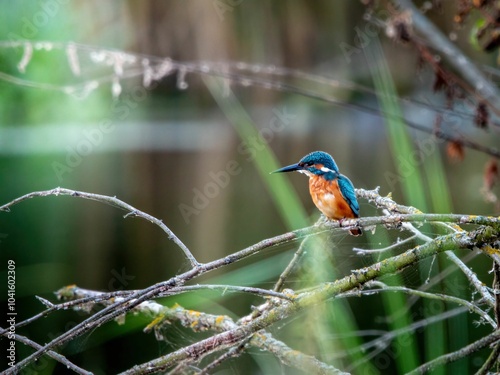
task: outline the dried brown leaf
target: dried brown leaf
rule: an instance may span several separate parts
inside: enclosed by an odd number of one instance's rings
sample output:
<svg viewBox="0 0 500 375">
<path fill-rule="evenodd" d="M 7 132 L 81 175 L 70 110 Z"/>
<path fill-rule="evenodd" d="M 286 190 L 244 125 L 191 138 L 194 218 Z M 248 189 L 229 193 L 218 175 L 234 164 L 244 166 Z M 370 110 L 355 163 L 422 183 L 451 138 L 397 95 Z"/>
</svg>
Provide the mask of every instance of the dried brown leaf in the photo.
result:
<svg viewBox="0 0 500 375">
<path fill-rule="evenodd" d="M 492 158 L 487 162 L 485 167 L 483 179 L 484 181 L 484 187 L 486 191 L 491 191 L 492 189 L 499 177 L 499 170 L 498 163 L 497 159 Z"/>
<path fill-rule="evenodd" d="M 452 161 L 457 162 L 462 162 L 465 156 L 465 150 L 463 145 L 460 141 L 454 140 L 456 141 L 452 141 L 448 142 L 446 150 L 448 158 Z"/>
<path fill-rule="evenodd" d="M 433 91 L 436 92 L 442 91 L 448 84 L 443 76 L 440 71 L 435 71 L 435 78 L 433 86 Z"/>
<path fill-rule="evenodd" d="M 488 127 L 489 119 L 489 112 L 487 107 L 485 103 L 481 102 L 477 104 L 474 120 L 475 125 L 480 128 L 484 129 Z"/>
</svg>

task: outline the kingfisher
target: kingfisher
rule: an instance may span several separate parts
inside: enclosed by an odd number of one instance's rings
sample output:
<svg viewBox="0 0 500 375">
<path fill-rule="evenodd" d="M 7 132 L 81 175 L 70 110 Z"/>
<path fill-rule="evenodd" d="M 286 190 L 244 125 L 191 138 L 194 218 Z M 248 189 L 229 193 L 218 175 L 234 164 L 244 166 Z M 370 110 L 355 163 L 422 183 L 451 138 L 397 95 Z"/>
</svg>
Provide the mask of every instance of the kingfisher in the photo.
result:
<svg viewBox="0 0 500 375">
<path fill-rule="evenodd" d="M 344 219 L 355 218 L 359 218 L 359 206 L 356 196 L 354 187 L 351 181 L 345 176 L 340 173 L 337 165 L 331 155 L 322 151 L 314 151 L 303 157 L 298 163 L 287 166 L 277 170 L 271 173 L 279 173 L 296 171 L 304 174 L 309 177 L 309 188 L 310 194 L 314 203 L 327 219 L 332 220 L 338 220 L 341 224 Z M 352 235 L 357 236 L 362 234 L 361 228 L 356 227 L 349 230 Z"/>
</svg>

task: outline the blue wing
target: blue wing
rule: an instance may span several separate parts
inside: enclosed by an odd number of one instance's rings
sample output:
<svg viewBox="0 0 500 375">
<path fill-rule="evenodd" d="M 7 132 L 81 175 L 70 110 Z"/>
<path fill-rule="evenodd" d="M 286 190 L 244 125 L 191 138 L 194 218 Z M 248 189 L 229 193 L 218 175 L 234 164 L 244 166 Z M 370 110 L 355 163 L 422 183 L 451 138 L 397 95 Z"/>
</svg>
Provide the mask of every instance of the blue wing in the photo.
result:
<svg viewBox="0 0 500 375">
<path fill-rule="evenodd" d="M 352 183 L 345 175 L 339 174 L 338 177 L 338 183 L 341 194 L 348 203 L 354 214 L 358 217 L 359 215 L 359 205 L 356 196 L 354 187 Z"/>
</svg>

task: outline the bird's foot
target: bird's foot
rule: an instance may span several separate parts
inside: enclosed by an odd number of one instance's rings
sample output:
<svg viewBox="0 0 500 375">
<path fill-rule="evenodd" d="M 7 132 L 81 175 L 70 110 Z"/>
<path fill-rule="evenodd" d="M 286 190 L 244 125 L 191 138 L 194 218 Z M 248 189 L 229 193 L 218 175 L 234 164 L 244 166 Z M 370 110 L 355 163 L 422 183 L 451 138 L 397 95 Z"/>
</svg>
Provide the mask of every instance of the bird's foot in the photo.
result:
<svg viewBox="0 0 500 375">
<path fill-rule="evenodd" d="M 362 232 L 361 228 L 356 225 L 354 227 L 350 226 L 349 233 L 354 236 L 358 236 L 362 235 L 363 232 Z M 342 218 L 338 220 L 339 222 L 339 226 L 341 229 L 344 225 L 343 224 L 346 219 L 347 218 Z"/>
</svg>

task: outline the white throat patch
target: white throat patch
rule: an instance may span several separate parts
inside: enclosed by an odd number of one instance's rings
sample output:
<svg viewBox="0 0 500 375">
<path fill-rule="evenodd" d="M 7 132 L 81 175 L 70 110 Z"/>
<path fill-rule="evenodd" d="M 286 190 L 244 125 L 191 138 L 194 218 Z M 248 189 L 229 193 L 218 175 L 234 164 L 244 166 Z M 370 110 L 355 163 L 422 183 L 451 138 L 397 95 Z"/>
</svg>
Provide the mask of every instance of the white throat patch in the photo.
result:
<svg viewBox="0 0 500 375">
<path fill-rule="evenodd" d="M 313 177 L 315 175 L 307 170 L 298 170 L 298 172 L 306 175 L 309 177 Z"/>
</svg>

